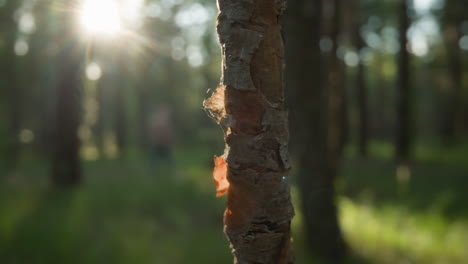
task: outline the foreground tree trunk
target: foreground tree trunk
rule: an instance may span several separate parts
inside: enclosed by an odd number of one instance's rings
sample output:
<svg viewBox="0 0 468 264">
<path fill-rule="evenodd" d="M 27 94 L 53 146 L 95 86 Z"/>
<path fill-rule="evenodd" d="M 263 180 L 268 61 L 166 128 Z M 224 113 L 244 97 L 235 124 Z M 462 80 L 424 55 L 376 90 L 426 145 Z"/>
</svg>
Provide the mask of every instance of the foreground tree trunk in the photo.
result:
<svg viewBox="0 0 468 264">
<path fill-rule="evenodd" d="M 54 186 L 61 187 L 71 187 L 78 184 L 81 180 L 81 173 L 79 155 L 80 141 L 78 137 L 78 129 L 81 119 L 81 69 L 81 55 L 78 40 L 74 37 L 69 37 L 73 27 L 72 22 L 64 22 L 65 27 L 62 32 L 63 36 L 70 38 L 58 55 L 58 66 L 59 78 L 57 86 L 56 117 L 55 131 L 54 135 L 55 139 L 55 147 L 52 159 L 52 182 Z M 61 18 L 65 21 L 69 18 L 65 16 Z"/>
<path fill-rule="evenodd" d="M 407 33 L 410 23 L 408 15 L 408 0 L 399 0 L 399 8 L 400 16 L 399 20 L 400 34 L 400 52 L 398 64 L 398 76 L 397 109 L 397 119 L 396 142 L 396 158 L 399 160 L 404 161 L 409 160 L 411 143 L 411 127 L 410 129 L 411 121 L 410 96 L 409 69 L 409 54 L 407 47 L 408 42 Z"/>
<path fill-rule="evenodd" d="M 290 240 L 290 222 L 294 214 L 287 179 L 289 171 L 287 113 L 284 104 L 282 69 L 283 65 L 283 45 L 281 33 L 280 17 L 285 7 L 285 1 L 273 0 L 218 0 L 219 11 L 217 28 L 223 54 L 223 74 L 220 85 L 209 99 L 205 100 L 204 105 L 211 115 L 224 129 L 226 148 L 222 157 L 215 158 L 215 168 L 214 175 L 218 185 L 218 195 L 227 190 L 228 196 L 227 207 L 224 217 L 224 230 L 231 244 L 235 263 L 276 263 L 280 264 L 293 263 L 293 259 Z"/>
<path fill-rule="evenodd" d="M 328 129 L 329 92 L 327 86 L 321 85 L 321 76 L 323 72 L 319 45 L 320 37 L 322 0 L 296 0 L 289 2 L 286 20 L 286 60 L 287 64 L 286 73 L 287 85 L 292 92 L 289 100 L 291 107 L 293 144 L 298 160 L 298 180 L 304 220 L 305 238 L 310 252 L 319 257 L 327 260 L 336 261 L 342 259 L 346 251 L 346 247 L 339 227 L 336 207 L 334 199 L 334 179 L 336 170 L 332 169 L 331 157 L 338 154 L 330 155 L 331 148 L 329 144 Z M 338 118 L 340 112 L 338 108 L 334 108 L 334 117 Z M 338 151 L 340 144 L 334 144 L 333 149 Z M 334 133 L 334 138 L 340 139 L 339 134 Z M 338 88 L 333 91 L 339 92 Z"/>
</svg>

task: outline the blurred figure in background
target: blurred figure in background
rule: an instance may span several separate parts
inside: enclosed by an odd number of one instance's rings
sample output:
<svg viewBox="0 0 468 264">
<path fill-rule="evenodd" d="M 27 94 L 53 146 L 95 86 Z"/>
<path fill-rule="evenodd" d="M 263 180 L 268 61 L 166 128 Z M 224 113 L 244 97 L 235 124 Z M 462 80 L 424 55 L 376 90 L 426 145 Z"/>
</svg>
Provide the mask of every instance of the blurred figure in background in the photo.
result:
<svg viewBox="0 0 468 264">
<path fill-rule="evenodd" d="M 174 140 L 172 123 L 173 121 L 171 108 L 167 103 L 163 103 L 158 105 L 155 110 L 150 117 L 149 124 L 149 137 L 148 135 L 150 146 L 150 168 L 172 167 L 172 147 Z"/>
</svg>

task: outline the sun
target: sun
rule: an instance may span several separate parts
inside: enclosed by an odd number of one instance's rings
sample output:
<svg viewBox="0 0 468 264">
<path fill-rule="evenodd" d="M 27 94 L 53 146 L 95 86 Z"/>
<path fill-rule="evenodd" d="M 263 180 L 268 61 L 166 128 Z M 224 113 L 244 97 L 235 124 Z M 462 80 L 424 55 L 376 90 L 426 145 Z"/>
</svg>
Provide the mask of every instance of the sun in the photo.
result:
<svg viewBox="0 0 468 264">
<path fill-rule="evenodd" d="M 96 36 L 105 35 L 114 36 L 120 34 L 123 28 L 122 23 L 122 19 L 119 4 L 114 0 L 83 0 L 82 4 L 80 8 L 79 17 L 79 22 L 85 32 L 92 35 L 98 35 Z"/>
</svg>

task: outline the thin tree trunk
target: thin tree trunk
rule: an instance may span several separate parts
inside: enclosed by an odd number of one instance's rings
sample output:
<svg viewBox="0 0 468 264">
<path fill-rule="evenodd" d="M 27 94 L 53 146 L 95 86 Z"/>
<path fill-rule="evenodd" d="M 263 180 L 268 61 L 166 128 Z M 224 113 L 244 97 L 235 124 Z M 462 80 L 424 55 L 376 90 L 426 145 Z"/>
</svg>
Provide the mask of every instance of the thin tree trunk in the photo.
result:
<svg viewBox="0 0 468 264">
<path fill-rule="evenodd" d="M 375 107 L 376 105 L 381 112 L 379 113 L 372 114 L 371 122 L 375 125 L 373 127 L 374 135 L 380 139 L 384 139 L 388 138 L 388 129 L 387 129 L 389 121 L 388 106 L 388 85 L 383 72 L 384 65 L 383 64 L 385 59 L 383 53 L 377 53 L 376 56 L 376 63 L 375 68 L 376 78 L 373 86 L 377 89 L 376 94 L 376 103 L 370 109 L 376 109 Z M 373 111 L 370 112 L 373 113 Z"/>
<path fill-rule="evenodd" d="M 97 91 L 96 98 L 98 105 L 97 116 L 97 120 L 93 128 L 93 131 L 96 142 L 96 145 L 99 151 L 101 157 L 104 157 L 105 152 L 104 150 L 105 132 L 106 126 L 105 122 L 107 103 L 106 97 L 107 95 L 107 91 L 106 86 L 108 85 L 107 78 L 108 73 L 106 72 L 102 77 L 97 83 Z"/>
<path fill-rule="evenodd" d="M 148 135 L 148 126 L 150 110 L 148 96 L 149 98 L 149 94 L 143 82 L 140 82 L 137 92 L 138 92 L 138 100 L 139 118 L 138 122 L 139 126 L 139 139 L 138 143 L 142 150 L 144 151 L 148 150 L 148 140 L 149 142 Z M 142 80 L 147 80 L 143 75 Z"/>
<path fill-rule="evenodd" d="M 367 87 L 365 77 L 365 66 L 362 60 L 363 59 L 359 59 L 358 68 L 357 67 L 356 86 L 358 107 L 359 117 L 359 128 L 358 145 L 359 153 L 361 157 L 367 157 L 368 135 L 368 112 L 367 91 Z M 361 17 L 358 12 L 359 8 L 359 1 L 355 1 L 354 39 L 356 50 L 359 53 L 364 47 L 364 41 L 362 37 L 360 32 L 361 24 Z"/>
<path fill-rule="evenodd" d="M 126 112 L 125 91 L 126 87 L 125 76 L 126 72 L 124 62 L 125 64 L 124 58 L 125 54 L 122 52 L 116 56 L 118 56 L 115 63 L 117 64 L 116 71 L 117 71 L 113 81 L 112 82 L 115 89 L 115 125 L 116 141 L 119 151 L 119 155 L 122 156 L 125 152 L 127 143 L 126 118 Z"/>
<path fill-rule="evenodd" d="M 64 49 L 60 52 L 58 67 L 59 77 L 57 91 L 55 135 L 55 150 L 53 155 L 52 168 L 52 182 L 55 187 L 72 187 L 80 183 L 81 179 L 81 172 L 79 156 L 80 142 L 77 131 L 81 120 L 81 115 L 82 81 L 80 51 L 78 41 L 74 37 L 70 37 Z M 64 22 L 65 27 L 62 34 L 67 35 L 72 27 L 72 22 Z M 64 16 L 61 18 L 65 21 L 68 17 Z"/>
<path fill-rule="evenodd" d="M 2 61 L 2 81 L 5 85 L 4 88 L 6 99 L 7 111 L 8 115 L 7 116 L 8 120 L 7 124 L 5 154 L 5 168 L 8 170 L 15 170 L 18 162 L 20 148 L 19 139 L 21 112 L 21 87 L 18 82 L 17 75 L 16 61 L 17 61 L 16 55 L 14 52 L 14 48 L 17 32 L 16 28 L 17 26 L 13 14 L 19 4 L 10 0 L 4 8 L 4 16 L 0 21 L 2 23 L 1 27 L 4 31 L 5 46 L 3 49 L 4 61 Z"/>
<path fill-rule="evenodd" d="M 8 124 L 6 154 L 6 168 L 9 170 L 14 170 L 16 169 L 19 157 L 20 147 L 19 137 L 21 121 L 21 86 L 18 81 L 17 77 L 16 62 L 15 54 L 12 52 L 14 44 L 14 41 L 8 41 L 10 52 L 8 52 L 5 64 L 8 65 L 6 68 L 4 80 L 8 85 L 7 86 Z"/>
<path fill-rule="evenodd" d="M 445 108 L 443 119 L 441 126 L 441 133 L 444 141 L 448 144 L 453 144 L 455 140 L 456 134 L 459 129 L 463 119 L 460 111 L 463 97 L 462 90 L 462 75 L 463 71 L 462 69 L 463 65 L 461 60 L 462 54 L 460 50 L 458 42 L 461 36 L 457 26 L 461 23 L 453 23 L 456 25 L 452 25 L 446 30 L 446 34 L 447 44 L 446 42 L 449 64 L 449 68 L 452 86 L 448 95 L 448 99 L 445 104 L 444 108 Z"/>
<path fill-rule="evenodd" d="M 338 38 L 340 32 L 341 10 L 342 0 L 334 0 L 327 2 L 332 4 L 334 12 L 333 13 L 332 19 L 330 19 L 331 27 L 330 38 L 333 44 L 333 47 L 327 58 L 328 64 L 327 79 L 325 79 L 325 85 L 328 90 L 329 101 L 327 114 L 328 124 L 328 140 L 329 166 L 332 171 L 337 171 L 344 144 L 344 124 L 343 120 L 344 100 L 345 99 L 344 92 L 343 74 L 344 70 L 343 65 L 337 56 L 337 52 L 339 43 Z M 333 172 L 330 177 L 335 178 L 336 173 Z"/>
<path fill-rule="evenodd" d="M 337 211 L 334 199 L 334 171 L 330 170 L 330 159 L 327 133 L 328 129 L 327 114 L 329 106 L 329 95 L 326 86 L 322 86 L 321 76 L 323 72 L 319 44 L 320 38 L 322 1 L 295 0 L 289 2 L 286 23 L 286 77 L 290 96 L 289 100 L 291 108 L 292 131 L 294 148 L 298 158 L 298 183 L 304 218 L 305 237 L 310 252 L 317 256 L 327 259 L 334 260 L 341 259 L 345 252 L 345 246 L 338 223 Z"/>
<path fill-rule="evenodd" d="M 127 143 L 126 122 L 126 113 L 125 94 L 124 96 L 125 90 L 125 83 L 116 83 L 115 86 L 116 90 L 115 113 L 116 113 L 115 118 L 115 123 L 116 141 L 119 151 L 119 155 L 122 156 L 125 152 Z M 121 75 L 124 73 L 119 73 L 117 74 Z"/>
<path fill-rule="evenodd" d="M 407 49 L 408 40 L 407 37 L 407 33 L 410 23 L 407 13 L 408 7 L 408 0 L 400 0 L 399 4 L 400 20 L 400 53 L 398 65 L 398 72 L 399 76 L 398 83 L 397 110 L 397 118 L 396 143 L 396 158 L 399 160 L 404 161 L 409 160 L 411 143 L 411 118 L 410 99 L 409 60 L 409 53 Z"/>
<path fill-rule="evenodd" d="M 283 66 L 283 44 L 281 32 L 280 18 L 285 6 L 285 1 L 262 0 L 218 0 L 219 11 L 217 28 L 223 54 L 223 74 L 220 85 L 209 99 L 204 102 L 205 107 L 224 129 L 225 133 L 226 148 L 222 157 L 217 158 L 214 176 L 227 174 L 228 188 L 228 200 L 224 218 L 224 230 L 231 244 L 235 263 L 245 264 L 250 263 L 292 263 L 293 259 L 290 240 L 290 222 L 294 214 L 291 201 L 287 176 L 289 171 L 287 113 L 284 103 L 282 70 Z"/>
<path fill-rule="evenodd" d="M 361 157 L 367 157 L 368 153 L 368 130 L 369 126 L 368 123 L 368 110 L 367 112 L 368 107 L 367 100 L 367 87 L 365 79 L 365 67 L 363 63 L 359 61 L 357 72 L 357 78 L 356 82 L 357 88 L 357 94 L 359 113 L 359 132 L 358 143 L 359 153 Z"/>
</svg>

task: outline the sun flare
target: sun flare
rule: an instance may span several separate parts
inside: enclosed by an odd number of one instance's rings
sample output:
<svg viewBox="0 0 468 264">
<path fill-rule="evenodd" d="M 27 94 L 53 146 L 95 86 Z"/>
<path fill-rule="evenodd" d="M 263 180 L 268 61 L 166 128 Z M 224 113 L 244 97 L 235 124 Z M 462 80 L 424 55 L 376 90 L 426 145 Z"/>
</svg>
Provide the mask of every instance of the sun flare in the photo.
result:
<svg viewBox="0 0 468 264">
<path fill-rule="evenodd" d="M 121 17 L 118 3 L 114 0 L 84 0 L 80 9 L 80 23 L 85 32 L 95 35 L 116 35 L 120 33 L 122 29 L 122 21 Z"/>
</svg>

